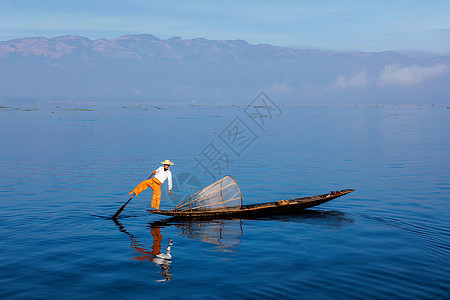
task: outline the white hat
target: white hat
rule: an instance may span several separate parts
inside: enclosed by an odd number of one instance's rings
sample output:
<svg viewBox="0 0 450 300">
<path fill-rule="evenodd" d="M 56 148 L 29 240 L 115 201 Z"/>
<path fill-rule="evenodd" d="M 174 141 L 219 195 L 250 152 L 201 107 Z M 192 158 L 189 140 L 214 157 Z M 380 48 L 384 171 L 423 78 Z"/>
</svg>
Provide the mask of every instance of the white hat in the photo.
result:
<svg viewBox="0 0 450 300">
<path fill-rule="evenodd" d="M 161 162 L 161 164 L 168 165 L 173 165 L 174 163 L 167 159 L 165 161 Z"/>
</svg>

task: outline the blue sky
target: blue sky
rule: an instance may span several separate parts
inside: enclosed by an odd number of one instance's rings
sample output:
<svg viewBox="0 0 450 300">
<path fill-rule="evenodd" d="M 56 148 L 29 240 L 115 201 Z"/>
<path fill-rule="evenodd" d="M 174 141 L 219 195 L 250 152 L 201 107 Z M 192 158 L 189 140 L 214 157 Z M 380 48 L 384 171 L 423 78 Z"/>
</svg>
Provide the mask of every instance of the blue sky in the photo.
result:
<svg viewBox="0 0 450 300">
<path fill-rule="evenodd" d="M 186 39 L 200 37 L 211 39 L 242 39 L 255 44 L 263 43 L 300 48 L 311 48 L 338 51 L 381 51 L 388 50 L 430 52 L 450 55 L 450 1 L 396 0 L 362 1 L 266 1 L 262 0 L 256 1 L 180 1 L 118 0 L 79 0 L 75 1 L 53 0 L 0 0 L 0 40 L 36 36 L 53 37 L 61 35 L 81 35 L 92 39 L 105 38 L 113 38 L 129 34 L 151 33 L 165 40 L 176 35 Z"/>
</svg>

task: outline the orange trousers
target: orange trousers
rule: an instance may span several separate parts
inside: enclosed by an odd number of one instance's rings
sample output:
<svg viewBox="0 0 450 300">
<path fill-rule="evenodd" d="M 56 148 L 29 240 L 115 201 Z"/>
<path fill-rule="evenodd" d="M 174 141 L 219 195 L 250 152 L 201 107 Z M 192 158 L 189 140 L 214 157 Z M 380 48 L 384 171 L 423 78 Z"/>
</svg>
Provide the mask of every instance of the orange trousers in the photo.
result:
<svg viewBox="0 0 450 300">
<path fill-rule="evenodd" d="M 153 193 L 152 199 L 151 206 L 152 207 L 158 210 L 159 210 L 160 203 L 161 197 L 161 183 L 156 177 L 149 179 L 144 181 L 137 185 L 135 189 L 128 193 L 130 194 L 130 195 L 134 193 L 138 195 L 149 187 L 152 189 Z"/>
</svg>

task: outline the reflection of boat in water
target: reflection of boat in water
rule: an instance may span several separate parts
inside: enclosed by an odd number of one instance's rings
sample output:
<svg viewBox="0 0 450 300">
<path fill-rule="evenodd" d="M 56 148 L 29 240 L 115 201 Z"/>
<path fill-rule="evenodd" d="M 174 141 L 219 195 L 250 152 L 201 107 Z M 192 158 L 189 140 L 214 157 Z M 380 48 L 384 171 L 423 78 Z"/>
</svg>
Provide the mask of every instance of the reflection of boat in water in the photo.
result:
<svg viewBox="0 0 450 300">
<path fill-rule="evenodd" d="M 231 251 L 240 244 L 243 232 L 241 219 L 218 220 L 204 221 L 184 220 L 186 221 L 168 219 L 163 221 L 157 221 L 149 224 L 149 228 L 175 226 L 179 231 L 179 235 L 190 239 L 199 240 L 207 243 L 216 245 L 218 251 Z"/>
<path fill-rule="evenodd" d="M 246 205 L 242 205 L 242 198 L 239 187 L 234 179 L 230 175 L 225 177 L 198 192 L 180 203 L 172 210 L 163 210 L 159 211 L 147 210 L 151 213 L 165 215 L 180 218 L 246 218 L 297 213 L 305 209 L 319 205 L 347 194 L 353 192 L 353 189 L 347 189 L 320 195 L 257 204 Z"/>
<path fill-rule="evenodd" d="M 178 229 L 178 235 L 186 238 L 200 241 L 217 246 L 216 250 L 221 251 L 235 251 L 242 241 L 243 234 L 245 229 L 243 224 L 245 220 L 252 220 L 266 222 L 274 221 L 275 222 L 283 222 L 298 223 L 339 228 L 346 224 L 353 223 L 353 219 L 341 212 L 337 211 L 306 210 L 301 214 L 290 214 L 243 219 L 225 219 L 221 218 L 217 219 L 182 219 L 175 217 L 168 218 L 163 220 L 159 220 L 148 224 L 148 229 L 174 227 Z"/>
<path fill-rule="evenodd" d="M 140 242 L 136 236 L 127 231 L 119 221 L 113 220 L 118 226 L 120 231 L 128 235 L 131 242 L 130 246 L 140 254 L 130 259 L 143 262 L 149 261 L 158 266 L 163 279 L 155 280 L 159 282 L 168 281 L 172 279 L 171 270 L 172 257 L 171 253 L 172 239 L 170 239 L 165 253 L 161 252 L 162 235 L 161 231 L 168 227 L 177 228 L 178 235 L 182 237 L 208 243 L 216 246 L 215 250 L 222 252 L 236 252 L 242 240 L 245 225 L 242 219 L 195 220 L 191 219 L 183 220 L 174 217 L 152 222 L 147 225 L 153 240 L 152 248 L 150 249 Z M 353 223 L 352 219 L 343 213 L 335 211 L 306 210 L 302 214 L 292 215 L 283 215 L 248 219 L 248 221 L 253 220 L 264 222 L 280 222 L 305 223 L 322 226 L 333 227 L 340 227 L 346 223 Z"/>
</svg>

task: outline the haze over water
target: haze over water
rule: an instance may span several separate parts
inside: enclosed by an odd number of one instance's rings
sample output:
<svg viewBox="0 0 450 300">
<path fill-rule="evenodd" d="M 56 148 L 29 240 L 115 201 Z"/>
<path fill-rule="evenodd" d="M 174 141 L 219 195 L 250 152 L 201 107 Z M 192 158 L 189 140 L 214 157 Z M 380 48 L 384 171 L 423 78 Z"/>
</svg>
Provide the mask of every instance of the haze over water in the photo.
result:
<svg viewBox="0 0 450 300">
<path fill-rule="evenodd" d="M 376 106 L 372 105 L 323 105 L 280 106 L 281 111 L 267 117 L 262 127 L 244 112 L 246 106 L 53 104 L 36 105 L 0 107 L 0 218 L 1 222 L 0 297 L 36 299 L 107 297 L 124 298 L 139 297 L 169 299 L 184 297 L 217 299 L 230 298 L 365 298 L 444 299 L 449 297 L 450 242 L 449 166 L 450 142 L 448 135 L 450 110 L 447 106 L 419 105 Z M 354 188 L 355 192 L 294 216 L 281 216 L 270 218 L 181 222 L 147 213 L 151 193 L 147 190 L 130 202 L 116 223 L 109 219 L 129 197 L 128 193 L 166 159 L 176 162 L 171 168 L 175 178 L 173 196 L 167 196 L 167 183 L 163 184 L 161 209 L 171 209 L 195 188 L 209 185 L 218 171 L 211 164 L 206 171 L 198 161 L 205 162 L 205 152 L 211 144 L 228 157 L 220 175 L 232 175 L 240 186 L 245 204 L 280 200 L 326 193 L 332 190 Z M 224 133 L 237 118 L 249 127 L 247 139 L 231 147 Z M 156 254 L 166 254 L 169 238 L 173 241 L 170 251 L 172 260 L 159 259 Z"/>
</svg>

